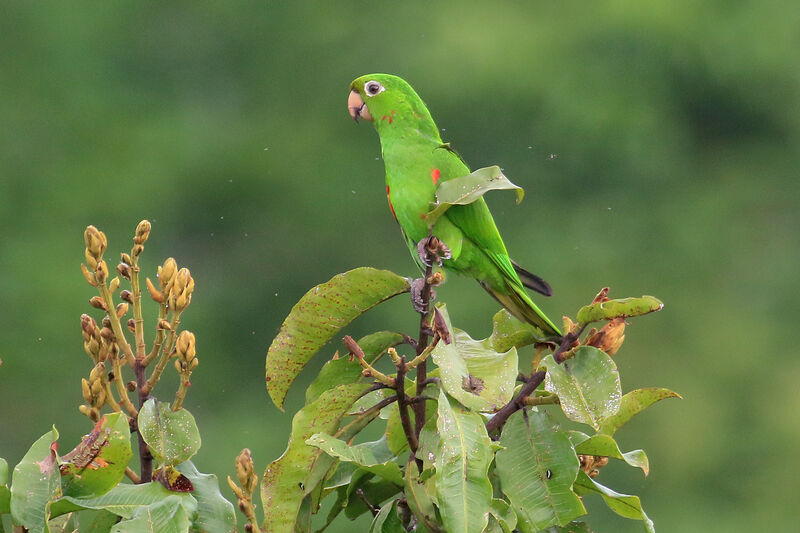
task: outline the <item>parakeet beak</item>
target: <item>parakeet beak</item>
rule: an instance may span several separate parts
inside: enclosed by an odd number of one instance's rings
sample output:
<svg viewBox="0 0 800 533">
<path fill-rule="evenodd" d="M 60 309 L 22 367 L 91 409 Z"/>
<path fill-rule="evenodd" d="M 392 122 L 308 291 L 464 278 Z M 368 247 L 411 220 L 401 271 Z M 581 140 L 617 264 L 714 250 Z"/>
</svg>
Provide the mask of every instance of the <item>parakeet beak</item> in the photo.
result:
<svg viewBox="0 0 800 533">
<path fill-rule="evenodd" d="M 357 122 L 359 118 L 362 118 L 369 121 L 373 120 L 363 100 L 358 92 L 353 89 L 349 94 L 347 106 L 351 117 Z"/>
</svg>

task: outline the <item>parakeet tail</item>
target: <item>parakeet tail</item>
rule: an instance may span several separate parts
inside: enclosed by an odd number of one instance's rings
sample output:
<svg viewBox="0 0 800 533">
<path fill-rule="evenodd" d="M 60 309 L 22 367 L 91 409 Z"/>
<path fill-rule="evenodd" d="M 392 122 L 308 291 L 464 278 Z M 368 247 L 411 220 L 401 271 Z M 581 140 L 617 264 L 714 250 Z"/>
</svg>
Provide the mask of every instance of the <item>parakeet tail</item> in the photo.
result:
<svg viewBox="0 0 800 533">
<path fill-rule="evenodd" d="M 515 271 L 518 275 L 524 286 L 545 296 L 552 296 L 552 288 L 544 279 L 526 270 L 512 260 L 511 262 Z"/>
<path fill-rule="evenodd" d="M 562 336 L 558 329 L 538 308 L 524 291 L 522 287 L 515 287 L 510 284 L 506 284 L 507 292 L 501 292 L 492 288 L 487 284 L 481 283 L 482 287 L 513 315 L 522 321 L 527 322 L 541 329 L 545 335 Z"/>
</svg>

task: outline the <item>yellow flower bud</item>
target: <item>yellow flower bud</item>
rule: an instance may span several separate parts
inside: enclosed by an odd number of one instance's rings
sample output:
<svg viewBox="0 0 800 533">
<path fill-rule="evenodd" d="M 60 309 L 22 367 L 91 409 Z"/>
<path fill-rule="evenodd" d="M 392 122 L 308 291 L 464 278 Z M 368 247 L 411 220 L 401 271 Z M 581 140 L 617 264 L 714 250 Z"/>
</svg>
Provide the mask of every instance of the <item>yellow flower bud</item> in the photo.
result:
<svg viewBox="0 0 800 533">
<path fill-rule="evenodd" d="M 102 284 L 108 278 L 109 272 L 106 262 L 103 260 L 98 260 L 95 270 L 95 276 L 98 282 Z"/>
<path fill-rule="evenodd" d="M 93 296 L 89 301 L 90 305 L 98 309 L 106 310 L 106 306 L 104 301 L 101 297 L 97 296 Z"/>
<path fill-rule="evenodd" d="M 96 278 L 94 273 L 90 272 L 86 265 L 82 263 L 81 266 L 81 270 L 88 283 L 93 286 L 97 286 Z"/>
<path fill-rule="evenodd" d="M 133 240 L 135 244 L 140 245 L 144 244 L 148 240 L 151 229 L 151 223 L 145 219 L 140 222 L 137 227 Z"/>
<path fill-rule="evenodd" d="M 163 293 L 157 290 L 149 278 L 146 278 L 146 285 L 151 297 L 155 302 L 159 303 L 163 303 L 165 300 Z"/>
</svg>

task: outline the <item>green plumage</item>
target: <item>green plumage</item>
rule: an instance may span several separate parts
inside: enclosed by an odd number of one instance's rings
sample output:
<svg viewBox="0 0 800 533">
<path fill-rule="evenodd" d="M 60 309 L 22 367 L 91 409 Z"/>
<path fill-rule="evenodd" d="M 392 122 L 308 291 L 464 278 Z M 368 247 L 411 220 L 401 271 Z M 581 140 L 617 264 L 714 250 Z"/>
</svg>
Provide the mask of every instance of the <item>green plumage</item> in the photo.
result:
<svg viewBox="0 0 800 533">
<path fill-rule="evenodd" d="M 372 74 L 357 78 L 351 85 L 350 111 L 354 118 L 365 118 L 373 121 L 380 138 L 386 173 L 387 195 L 394 214 L 407 241 L 413 257 L 418 260 L 416 242 L 428 236 L 429 227 L 422 215 L 431 210 L 438 183 L 469 174 L 470 170 L 457 154 L 444 144 L 429 112 L 413 88 L 399 77 L 385 74 Z M 476 279 L 484 288 L 515 316 L 540 328 L 546 335 L 560 335 L 557 327 L 541 312 L 528 295 L 518 274 L 518 269 L 529 286 L 547 294 L 550 288 L 543 280 L 516 267 L 511 260 L 484 199 L 480 199 L 470 204 L 452 206 L 435 223 L 432 233 L 450 247 L 452 258 L 443 262 L 445 268 Z"/>
</svg>

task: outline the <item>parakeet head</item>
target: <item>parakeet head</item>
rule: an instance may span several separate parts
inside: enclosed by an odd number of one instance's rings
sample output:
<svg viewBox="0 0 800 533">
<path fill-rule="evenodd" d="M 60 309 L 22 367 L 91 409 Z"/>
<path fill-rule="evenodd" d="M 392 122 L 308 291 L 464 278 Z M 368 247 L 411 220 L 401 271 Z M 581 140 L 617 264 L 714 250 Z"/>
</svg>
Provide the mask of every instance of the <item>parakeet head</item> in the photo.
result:
<svg viewBox="0 0 800 533">
<path fill-rule="evenodd" d="M 351 91 L 348 100 L 348 110 L 352 118 L 357 122 L 359 118 L 374 122 L 379 132 L 387 126 L 396 126 L 391 130 L 408 128 L 438 138 L 436 127 L 427 108 L 416 92 L 406 81 L 399 77 L 387 74 L 368 74 L 355 79 L 350 86 Z"/>
</svg>

